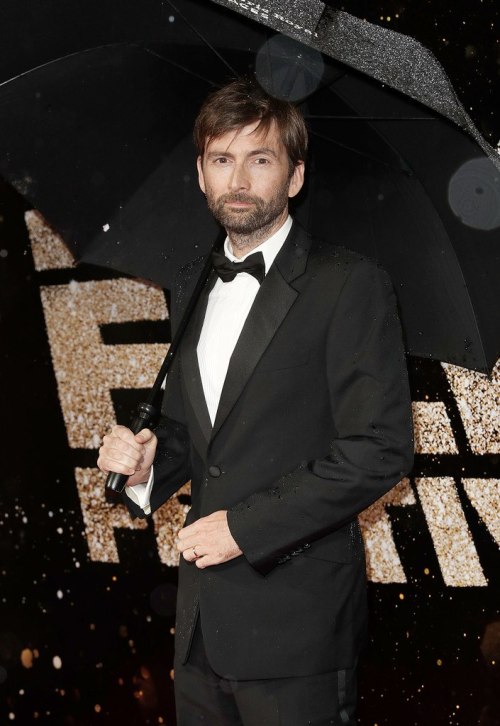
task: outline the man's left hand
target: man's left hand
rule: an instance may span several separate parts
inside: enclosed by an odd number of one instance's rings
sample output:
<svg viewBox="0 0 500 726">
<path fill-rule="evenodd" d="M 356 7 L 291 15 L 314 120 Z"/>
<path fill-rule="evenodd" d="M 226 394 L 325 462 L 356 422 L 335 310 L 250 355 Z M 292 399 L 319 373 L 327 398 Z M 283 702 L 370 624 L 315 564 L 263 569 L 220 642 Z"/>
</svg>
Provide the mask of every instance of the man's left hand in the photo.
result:
<svg viewBox="0 0 500 726">
<path fill-rule="evenodd" d="M 233 559 L 243 554 L 232 536 L 227 521 L 227 511 L 221 510 L 199 519 L 179 532 L 177 548 L 187 561 L 195 563 L 197 567 L 201 569 Z"/>
</svg>

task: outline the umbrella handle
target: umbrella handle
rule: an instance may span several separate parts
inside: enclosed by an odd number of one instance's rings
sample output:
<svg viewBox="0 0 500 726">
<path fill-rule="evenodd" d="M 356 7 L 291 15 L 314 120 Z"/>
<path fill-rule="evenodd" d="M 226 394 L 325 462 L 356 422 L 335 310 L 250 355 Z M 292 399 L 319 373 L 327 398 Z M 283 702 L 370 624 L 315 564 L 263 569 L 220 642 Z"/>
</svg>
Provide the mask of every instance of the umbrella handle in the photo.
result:
<svg viewBox="0 0 500 726">
<path fill-rule="evenodd" d="M 156 415 L 156 409 L 148 403 L 143 402 L 138 405 L 136 416 L 131 425 L 130 428 L 134 434 L 136 434 L 143 429 L 149 427 Z M 109 472 L 106 482 L 106 490 L 120 493 L 124 490 L 126 482 L 129 477 L 128 475 L 113 472 Z"/>
</svg>

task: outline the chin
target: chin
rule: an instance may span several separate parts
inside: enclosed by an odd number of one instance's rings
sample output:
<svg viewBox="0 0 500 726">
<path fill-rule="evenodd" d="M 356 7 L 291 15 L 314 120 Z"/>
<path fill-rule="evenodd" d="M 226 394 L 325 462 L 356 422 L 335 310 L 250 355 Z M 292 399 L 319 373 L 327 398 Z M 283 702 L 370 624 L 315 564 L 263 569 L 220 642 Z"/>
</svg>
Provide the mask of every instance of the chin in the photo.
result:
<svg viewBox="0 0 500 726">
<path fill-rule="evenodd" d="M 218 220 L 223 227 L 229 232 L 232 232 L 238 234 L 252 234 L 260 228 L 260 225 L 256 224 L 252 220 L 241 218 L 241 215 L 223 215 Z"/>
</svg>

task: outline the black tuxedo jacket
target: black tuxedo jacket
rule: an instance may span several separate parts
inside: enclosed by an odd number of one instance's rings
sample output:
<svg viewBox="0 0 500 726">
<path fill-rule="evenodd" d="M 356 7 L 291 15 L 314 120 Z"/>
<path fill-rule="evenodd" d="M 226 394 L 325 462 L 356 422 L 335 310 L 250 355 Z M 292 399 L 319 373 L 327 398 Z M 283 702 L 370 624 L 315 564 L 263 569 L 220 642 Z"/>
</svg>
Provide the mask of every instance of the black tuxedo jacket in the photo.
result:
<svg viewBox="0 0 500 726">
<path fill-rule="evenodd" d="M 394 485 L 411 469 L 413 453 L 411 407 L 400 329 L 392 287 L 385 273 L 372 263 L 343 248 L 317 243 L 294 223 L 286 241 L 262 283 L 231 358 L 215 422 L 212 428 L 202 388 L 196 350 L 213 278 L 206 286 L 180 349 L 177 363 L 168 379 L 164 401 L 164 416 L 157 430 L 159 442 L 151 504 L 152 512 L 190 478 L 192 483 L 192 505 L 186 524 L 217 510 L 228 510 L 229 527 L 244 556 L 202 571 L 181 559 L 176 630 L 177 657 L 186 660 L 198 613 L 208 659 L 217 674 L 236 679 L 272 678 L 315 674 L 353 665 L 366 622 L 364 549 L 355 516 Z M 201 262 L 190 265 L 181 275 L 173 307 L 174 317 L 184 305 L 201 268 Z M 136 515 L 145 516 L 127 498 L 127 503 Z"/>
</svg>

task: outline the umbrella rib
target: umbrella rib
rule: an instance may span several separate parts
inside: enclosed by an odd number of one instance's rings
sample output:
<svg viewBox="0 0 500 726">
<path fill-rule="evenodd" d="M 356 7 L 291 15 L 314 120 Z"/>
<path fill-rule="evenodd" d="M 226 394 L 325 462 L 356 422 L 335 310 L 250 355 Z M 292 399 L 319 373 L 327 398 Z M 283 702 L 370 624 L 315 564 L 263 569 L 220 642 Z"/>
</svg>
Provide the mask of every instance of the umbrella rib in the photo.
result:
<svg viewBox="0 0 500 726">
<path fill-rule="evenodd" d="M 91 53 L 94 51 L 109 48 L 126 46 L 127 45 L 135 45 L 130 43 L 110 43 L 73 52 L 66 55 L 60 56 L 23 71 L 17 75 L 0 82 L 0 88 L 16 80 L 56 63 L 86 53 Z"/>
<path fill-rule="evenodd" d="M 350 146 L 346 144 L 342 143 L 316 131 L 309 129 L 309 134 L 315 136 L 333 144 L 339 147 L 347 150 L 364 158 L 366 158 L 379 164 L 384 166 L 389 169 L 396 169 L 400 171 L 403 170 L 399 167 L 395 167 L 389 163 L 378 158 L 372 155 Z"/>
<path fill-rule="evenodd" d="M 217 88 L 220 87 L 220 84 L 216 83 L 212 80 L 203 76 L 200 74 L 193 71 L 193 70 L 171 60 L 172 59 L 167 58 L 160 53 L 146 46 L 138 45 L 135 46 L 146 52 L 173 66 L 189 74 L 194 77 L 199 79 Z"/>
<path fill-rule="evenodd" d="M 224 58 L 209 42 L 187 19 L 171 0 L 167 0 L 167 2 L 172 8 L 182 19 L 187 25 L 218 58 L 235 77 L 238 75 L 232 67 Z"/>
<path fill-rule="evenodd" d="M 399 152 L 380 129 L 374 126 L 373 128 L 376 134 L 380 136 L 399 159 L 400 170 L 409 175 L 413 175 L 413 170 Z M 352 108 L 352 105 L 338 89 L 334 92 L 331 87 L 328 89 L 331 95 L 337 95 L 346 105 L 347 103 L 348 108 Z M 395 167 L 390 167 L 388 164 L 389 168 L 393 168 Z"/>
</svg>

